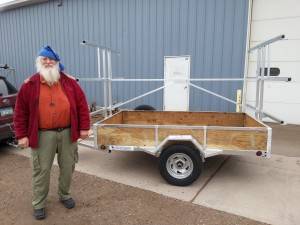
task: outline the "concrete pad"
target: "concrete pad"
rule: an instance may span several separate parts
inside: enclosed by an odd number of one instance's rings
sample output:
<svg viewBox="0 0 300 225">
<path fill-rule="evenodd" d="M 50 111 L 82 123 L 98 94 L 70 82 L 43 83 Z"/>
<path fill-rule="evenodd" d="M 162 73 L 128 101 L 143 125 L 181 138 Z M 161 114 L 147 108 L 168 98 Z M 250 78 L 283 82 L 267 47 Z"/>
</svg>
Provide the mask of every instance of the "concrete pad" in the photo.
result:
<svg viewBox="0 0 300 225">
<path fill-rule="evenodd" d="M 220 165 L 224 161 L 225 157 L 220 156 L 209 159 L 205 162 L 204 170 L 199 179 L 191 185 L 187 187 L 180 187 L 169 185 L 160 175 L 158 167 L 158 159 L 148 154 L 140 152 L 115 152 L 109 153 L 90 149 L 85 147 L 79 146 L 79 162 L 76 167 L 76 170 L 102 178 L 139 188 L 152 191 L 167 196 L 186 201 L 192 201 L 196 196 L 201 188 L 206 184 L 208 180 Z M 21 155 L 30 156 L 30 152 L 28 148 L 27 150 L 16 151 Z"/>
<path fill-rule="evenodd" d="M 275 154 L 283 155 L 293 157 L 300 157 L 300 140 L 299 136 L 300 130 L 300 125 L 281 125 L 273 123 L 268 123 L 272 128 L 272 152 Z"/>
<path fill-rule="evenodd" d="M 197 197 L 194 201 L 194 203 L 235 214 L 272 224 L 285 225 L 296 225 L 300 224 L 300 187 L 300 158 L 273 155 L 271 159 L 263 159 L 255 157 L 241 157 L 233 156 L 226 162 L 222 168 Z"/>
</svg>

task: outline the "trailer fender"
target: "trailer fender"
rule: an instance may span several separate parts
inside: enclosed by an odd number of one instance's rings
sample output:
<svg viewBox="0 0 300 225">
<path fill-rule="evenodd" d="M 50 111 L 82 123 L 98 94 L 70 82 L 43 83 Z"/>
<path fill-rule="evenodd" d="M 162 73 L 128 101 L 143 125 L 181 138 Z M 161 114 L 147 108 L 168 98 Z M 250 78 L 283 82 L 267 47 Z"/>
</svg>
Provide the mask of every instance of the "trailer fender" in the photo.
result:
<svg viewBox="0 0 300 225">
<path fill-rule="evenodd" d="M 159 157 L 164 149 L 165 149 L 169 146 L 177 144 L 181 144 L 186 145 L 190 147 L 193 147 L 196 151 L 197 149 L 203 162 L 205 161 L 205 157 L 204 147 L 191 135 L 170 135 L 164 139 L 157 147 L 157 149 L 156 156 Z"/>
</svg>

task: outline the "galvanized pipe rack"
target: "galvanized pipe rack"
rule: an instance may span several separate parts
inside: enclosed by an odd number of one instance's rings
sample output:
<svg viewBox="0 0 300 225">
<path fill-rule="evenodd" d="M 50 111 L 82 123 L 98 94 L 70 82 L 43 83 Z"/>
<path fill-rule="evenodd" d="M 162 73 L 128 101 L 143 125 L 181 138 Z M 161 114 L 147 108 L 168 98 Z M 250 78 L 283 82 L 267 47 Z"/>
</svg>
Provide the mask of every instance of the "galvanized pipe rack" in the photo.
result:
<svg viewBox="0 0 300 225">
<path fill-rule="evenodd" d="M 256 75 L 255 77 L 233 78 L 214 78 L 182 79 L 171 79 L 177 81 L 187 82 L 188 85 L 206 93 L 210 94 L 214 96 L 236 105 L 243 105 L 255 110 L 255 115 L 257 119 L 261 120 L 265 117 L 268 117 L 283 124 L 283 121 L 270 114 L 263 111 L 264 89 L 264 81 L 291 81 L 291 77 L 274 77 L 270 76 L 270 45 L 275 42 L 284 39 L 286 35 L 280 35 L 261 43 L 249 49 L 249 54 L 257 49 L 257 64 Z M 112 110 L 119 107 L 159 91 L 165 88 L 166 84 L 160 87 L 128 100 L 113 105 L 112 98 L 112 82 L 165 82 L 167 79 L 138 79 L 112 78 L 111 53 L 121 54 L 119 52 L 106 47 L 84 41 L 82 41 L 82 45 L 90 46 L 97 49 L 98 77 L 96 78 L 80 78 L 80 80 L 90 82 L 99 81 L 103 81 L 103 99 L 104 107 L 91 113 L 92 116 L 99 113 L 103 113 L 105 117 L 112 115 Z M 218 82 L 222 81 L 233 82 L 243 82 L 243 86 L 245 86 L 249 80 L 256 80 L 256 96 L 255 107 L 245 103 L 246 102 L 244 98 L 242 104 L 238 103 L 234 100 L 228 98 L 198 85 L 194 84 L 190 82 Z M 265 68 L 267 68 L 267 76 L 265 76 Z M 246 93 L 242 93 L 245 99 Z M 245 111 L 245 107 L 243 107 L 242 111 Z M 245 92 L 247 88 L 243 88 Z M 100 75 L 102 70 L 102 76 Z"/>
</svg>

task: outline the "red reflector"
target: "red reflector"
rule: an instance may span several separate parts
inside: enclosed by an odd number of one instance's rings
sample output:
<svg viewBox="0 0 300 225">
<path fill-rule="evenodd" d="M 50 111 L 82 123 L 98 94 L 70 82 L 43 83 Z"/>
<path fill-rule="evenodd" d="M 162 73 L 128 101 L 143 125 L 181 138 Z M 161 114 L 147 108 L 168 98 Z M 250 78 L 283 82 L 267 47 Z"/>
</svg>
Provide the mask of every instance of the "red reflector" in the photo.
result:
<svg viewBox="0 0 300 225">
<path fill-rule="evenodd" d="M 262 152 L 261 151 L 257 151 L 256 154 L 257 156 L 261 156 L 262 154 Z"/>
</svg>

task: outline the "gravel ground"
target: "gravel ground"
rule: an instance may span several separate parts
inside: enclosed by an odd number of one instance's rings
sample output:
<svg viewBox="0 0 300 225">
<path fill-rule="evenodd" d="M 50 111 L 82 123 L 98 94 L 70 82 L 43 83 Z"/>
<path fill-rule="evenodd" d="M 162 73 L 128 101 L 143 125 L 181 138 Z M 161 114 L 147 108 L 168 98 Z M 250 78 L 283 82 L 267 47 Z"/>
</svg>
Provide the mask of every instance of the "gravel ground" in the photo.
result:
<svg viewBox="0 0 300 225">
<path fill-rule="evenodd" d="M 0 225 L 5 225 L 20 224 L 24 225 L 45 224 L 57 225 L 61 224 L 66 225 L 70 224 L 75 225 L 88 225 L 93 224 L 102 225 L 108 225 L 112 224 L 121 225 L 146 225 L 150 224 L 155 225 L 222 225 L 256 225 L 265 224 L 253 220 L 212 209 L 173 199 L 151 192 L 102 179 L 79 172 L 75 172 L 73 177 L 72 192 L 73 196 L 76 201 L 76 208 L 69 210 L 64 208 L 58 200 L 57 193 L 57 186 L 58 168 L 53 166 L 51 177 L 50 191 L 46 210 L 47 214 L 46 220 L 41 221 L 37 221 L 32 217 L 31 196 L 31 171 L 29 159 L 6 151 L 0 151 Z"/>
</svg>

